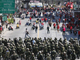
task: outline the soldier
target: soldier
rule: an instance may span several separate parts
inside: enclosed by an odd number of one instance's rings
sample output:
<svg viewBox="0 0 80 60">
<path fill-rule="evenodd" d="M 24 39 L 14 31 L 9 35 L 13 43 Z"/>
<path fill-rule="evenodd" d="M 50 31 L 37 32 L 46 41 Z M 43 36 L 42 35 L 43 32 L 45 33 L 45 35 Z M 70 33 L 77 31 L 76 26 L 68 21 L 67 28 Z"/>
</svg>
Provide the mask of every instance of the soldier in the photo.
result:
<svg viewBox="0 0 80 60">
<path fill-rule="evenodd" d="M 68 59 L 71 59 L 71 55 L 72 51 L 70 45 L 67 51 Z"/>
<path fill-rule="evenodd" d="M 11 59 L 13 60 L 17 60 L 19 56 L 18 56 L 16 52 L 14 51 L 12 55 L 11 54 Z"/>
<path fill-rule="evenodd" d="M 74 60 L 76 59 L 76 57 L 75 50 L 74 49 L 71 55 L 73 57 L 70 59 Z"/>
<path fill-rule="evenodd" d="M 6 56 L 6 51 L 7 47 L 5 45 L 3 48 L 2 56 L 4 60 L 5 60 Z"/>
<path fill-rule="evenodd" d="M 7 47 L 6 54 L 6 60 L 9 60 L 10 58 L 10 52 Z"/>
<path fill-rule="evenodd" d="M 55 45 L 54 42 L 52 42 L 51 47 L 51 51 L 52 51 L 54 47 L 55 49 Z"/>
<path fill-rule="evenodd" d="M 0 40 L 0 45 L 2 45 L 2 40 Z"/>
<path fill-rule="evenodd" d="M 30 60 L 31 52 L 30 53 L 29 48 L 27 48 L 25 53 L 26 55 L 26 60 Z"/>
<path fill-rule="evenodd" d="M 19 39 L 18 43 L 21 44 L 22 44 L 22 40 L 20 36 Z"/>
<path fill-rule="evenodd" d="M 51 60 L 50 54 L 48 52 L 46 59 L 47 60 Z"/>
<path fill-rule="evenodd" d="M 20 46 L 21 45 L 17 44 L 19 46 L 16 47 L 16 51 L 19 56 L 20 54 Z"/>
<path fill-rule="evenodd" d="M 66 52 L 63 52 L 62 55 L 62 60 L 67 60 L 67 56 Z"/>
<path fill-rule="evenodd" d="M 45 45 L 43 51 L 43 52 L 45 56 L 45 59 L 48 51 L 47 45 Z"/>
<path fill-rule="evenodd" d="M 1 60 L 1 55 L 2 57 L 3 48 L 1 44 L 0 47 L 0 60 Z"/>
<path fill-rule="evenodd" d="M 22 60 L 23 57 L 24 59 L 24 55 L 25 51 L 23 44 L 20 49 L 20 53 L 21 59 Z"/>
<path fill-rule="evenodd" d="M 40 50 L 38 56 L 37 54 L 37 59 L 39 60 L 43 60 L 43 56 Z"/>
<path fill-rule="evenodd" d="M 80 48 L 78 44 L 77 43 L 74 47 L 75 51 L 76 54 L 78 59 L 79 59 L 79 58 L 80 50 L 79 52 Z"/>
<path fill-rule="evenodd" d="M 14 42 L 17 47 L 18 40 L 16 39 L 18 38 L 14 38 Z"/>
<path fill-rule="evenodd" d="M 48 51 L 49 53 L 51 50 L 50 44 L 47 45 Z"/>
<path fill-rule="evenodd" d="M 35 57 L 33 52 L 31 55 L 31 60 L 35 60 Z"/>
<path fill-rule="evenodd" d="M 38 45 L 36 44 L 34 48 L 34 51 L 35 57 L 38 52 Z"/>
<path fill-rule="evenodd" d="M 51 52 L 51 56 L 52 60 L 55 60 L 57 52 L 56 54 L 56 52 L 54 48 L 53 49 Z"/>
</svg>

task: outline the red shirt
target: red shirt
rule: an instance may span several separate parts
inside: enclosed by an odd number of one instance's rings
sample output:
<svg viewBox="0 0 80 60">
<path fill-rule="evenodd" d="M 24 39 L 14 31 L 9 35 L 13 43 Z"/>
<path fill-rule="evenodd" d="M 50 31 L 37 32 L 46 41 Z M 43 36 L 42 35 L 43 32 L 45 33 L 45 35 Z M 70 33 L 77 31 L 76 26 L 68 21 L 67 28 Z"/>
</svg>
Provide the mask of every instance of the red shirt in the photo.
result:
<svg viewBox="0 0 80 60">
<path fill-rule="evenodd" d="M 62 29 L 65 25 L 66 24 L 62 24 Z"/>
<path fill-rule="evenodd" d="M 59 23 L 61 21 L 60 17 L 59 19 Z"/>
<path fill-rule="evenodd" d="M 67 20 L 65 17 L 65 22 Z"/>
<path fill-rule="evenodd" d="M 41 18 L 42 21 L 44 21 L 44 18 Z"/>
<path fill-rule="evenodd" d="M 72 30 L 72 26 L 71 25 L 70 30 Z"/>
<path fill-rule="evenodd" d="M 55 27 L 56 25 L 54 22 L 53 26 Z"/>
<path fill-rule="evenodd" d="M 78 35 L 80 35 L 80 31 L 78 31 Z"/>
<path fill-rule="evenodd" d="M 0 31 L 2 31 L 2 27 L 0 27 Z"/>
<path fill-rule="evenodd" d="M 69 24 L 67 24 L 67 28 L 69 28 Z"/>
<path fill-rule="evenodd" d="M 30 21 L 32 19 L 30 16 Z"/>
<path fill-rule="evenodd" d="M 29 12 L 26 13 L 29 14 Z"/>
<path fill-rule="evenodd" d="M 47 21 L 47 18 L 44 19 Z"/>
<path fill-rule="evenodd" d="M 44 25 L 44 23 L 41 23 L 41 25 Z"/>
<path fill-rule="evenodd" d="M 57 29 L 59 29 L 59 25 L 58 24 Z"/>
</svg>

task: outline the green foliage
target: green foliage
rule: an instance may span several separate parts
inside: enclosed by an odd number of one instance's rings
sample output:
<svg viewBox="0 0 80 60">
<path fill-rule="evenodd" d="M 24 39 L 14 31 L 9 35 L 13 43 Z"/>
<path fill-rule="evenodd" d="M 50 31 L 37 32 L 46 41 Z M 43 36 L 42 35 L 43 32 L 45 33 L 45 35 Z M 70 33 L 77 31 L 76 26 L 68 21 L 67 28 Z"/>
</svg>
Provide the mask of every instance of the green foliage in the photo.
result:
<svg viewBox="0 0 80 60">
<path fill-rule="evenodd" d="M 11 19 L 11 23 L 14 23 L 14 19 L 12 17 Z"/>
<path fill-rule="evenodd" d="M 9 23 L 14 23 L 14 19 L 12 17 L 11 19 L 9 18 L 7 19 Z"/>
</svg>

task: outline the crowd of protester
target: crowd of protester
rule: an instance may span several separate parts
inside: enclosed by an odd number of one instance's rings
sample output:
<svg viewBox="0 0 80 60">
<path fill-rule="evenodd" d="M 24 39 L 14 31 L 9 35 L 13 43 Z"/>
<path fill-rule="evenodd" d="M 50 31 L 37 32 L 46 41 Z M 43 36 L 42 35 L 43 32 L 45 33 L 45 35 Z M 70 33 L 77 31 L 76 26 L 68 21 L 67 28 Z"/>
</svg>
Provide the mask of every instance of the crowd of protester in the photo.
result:
<svg viewBox="0 0 80 60">
<path fill-rule="evenodd" d="M 69 11 L 69 9 L 65 9 L 65 8 L 61 9 L 60 8 L 48 8 L 48 9 L 45 8 L 45 9 L 41 10 L 41 12 L 37 11 L 35 8 L 32 12 L 27 12 L 27 16 L 30 13 L 30 17 L 29 17 L 30 23 L 32 21 L 33 18 L 37 18 L 36 23 L 39 23 L 39 26 L 40 26 L 40 30 L 44 28 L 44 23 L 43 22 L 45 22 L 45 23 L 48 22 L 47 30 L 48 32 L 51 32 L 49 31 L 49 27 L 52 27 L 53 26 L 54 29 L 57 28 L 58 31 L 60 30 L 60 28 L 62 29 L 63 33 L 65 33 L 67 30 L 70 31 L 70 34 L 72 34 L 73 33 L 76 36 L 78 34 L 78 40 L 80 38 L 80 20 L 78 15 L 74 16 L 74 13 L 72 11 Z M 60 27 L 60 23 L 62 23 L 62 27 Z M 36 24 L 34 23 L 33 26 Z M 41 18 L 40 20 L 39 18 Z M 59 18 L 57 19 L 57 18 Z M 40 23 L 39 22 L 40 22 Z"/>
</svg>

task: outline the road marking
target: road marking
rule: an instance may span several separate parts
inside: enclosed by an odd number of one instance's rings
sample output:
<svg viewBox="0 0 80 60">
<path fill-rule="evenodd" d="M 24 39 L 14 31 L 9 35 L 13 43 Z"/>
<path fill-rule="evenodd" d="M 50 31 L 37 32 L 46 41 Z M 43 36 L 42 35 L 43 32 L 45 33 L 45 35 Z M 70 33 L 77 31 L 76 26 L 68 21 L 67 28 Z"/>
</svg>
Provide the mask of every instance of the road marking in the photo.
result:
<svg viewBox="0 0 80 60">
<path fill-rule="evenodd" d="M 39 23 L 38 25 L 38 29 L 37 36 L 37 40 L 39 37 Z"/>
</svg>

